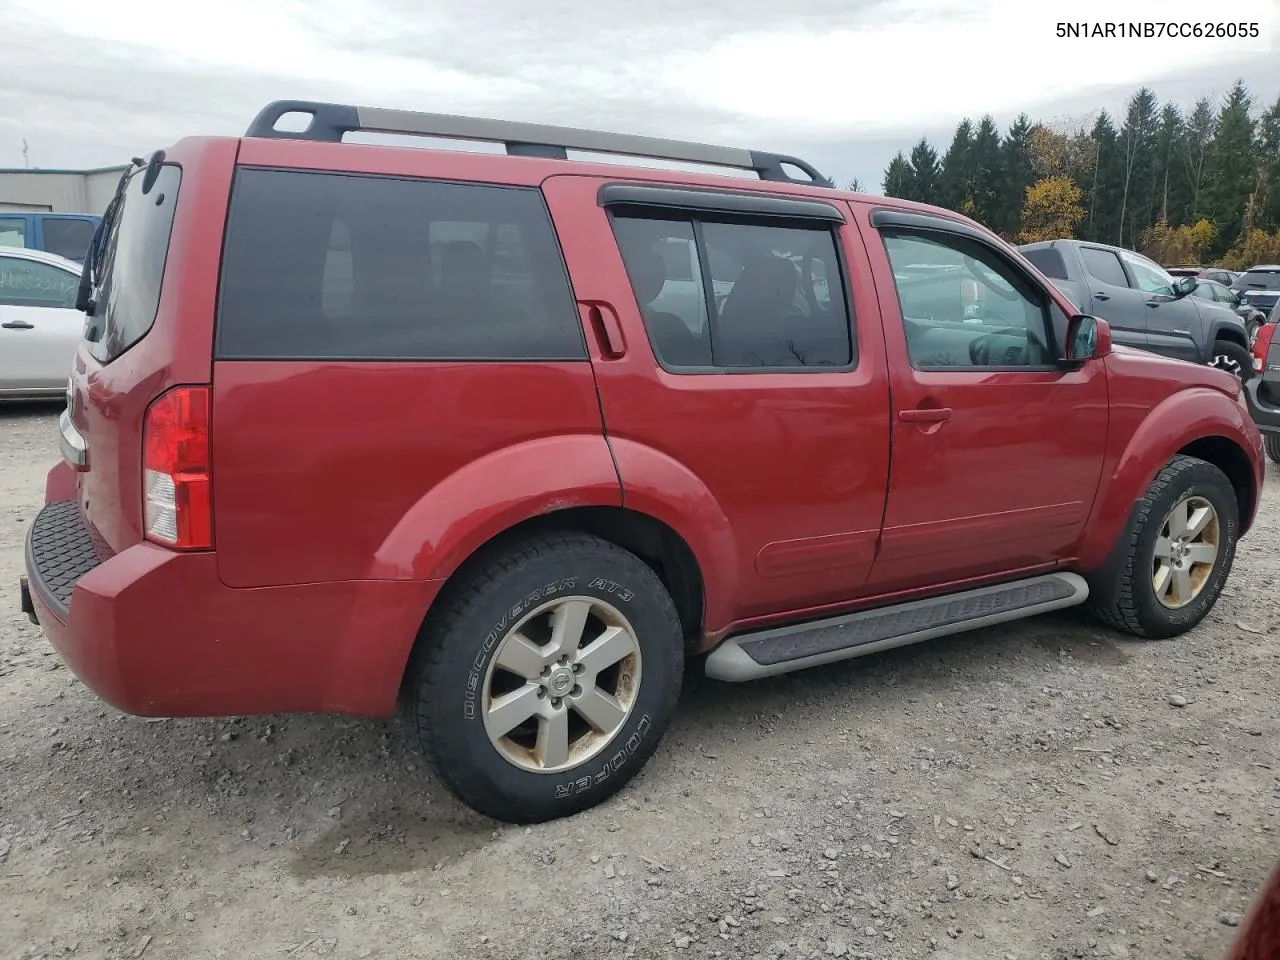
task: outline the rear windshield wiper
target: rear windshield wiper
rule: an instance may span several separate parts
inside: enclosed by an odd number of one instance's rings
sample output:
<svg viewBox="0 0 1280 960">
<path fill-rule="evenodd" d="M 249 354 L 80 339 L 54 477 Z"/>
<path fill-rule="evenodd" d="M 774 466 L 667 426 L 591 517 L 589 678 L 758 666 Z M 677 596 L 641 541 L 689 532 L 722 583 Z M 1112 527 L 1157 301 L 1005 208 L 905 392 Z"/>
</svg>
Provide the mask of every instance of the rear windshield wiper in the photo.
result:
<svg viewBox="0 0 1280 960">
<path fill-rule="evenodd" d="M 112 198 L 95 230 L 87 250 L 82 268 L 75 306 L 89 318 L 95 318 L 96 306 L 91 294 L 102 278 L 97 274 L 97 266 L 101 259 L 105 242 L 118 215 L 129 180 L 135 168 L 143 166 L 144 161 L 136 156 L 122 174 Z M 101 334 L 97 321 L 87 322 L 84 336 L 87 341 L 96 341 Z"/>
</svg>

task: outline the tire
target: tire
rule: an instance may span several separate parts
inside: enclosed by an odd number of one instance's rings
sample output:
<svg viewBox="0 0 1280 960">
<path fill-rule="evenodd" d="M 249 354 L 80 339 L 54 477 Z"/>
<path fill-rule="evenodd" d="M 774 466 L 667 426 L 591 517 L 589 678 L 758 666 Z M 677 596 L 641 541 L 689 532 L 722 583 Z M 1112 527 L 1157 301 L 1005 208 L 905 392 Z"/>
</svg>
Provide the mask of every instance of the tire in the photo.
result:
<svg viewBox="0 0 1280 960">
<path fill-rule="evenodd" d="M 1225 474 L 1214 465 L 1190 456 L 1176 455 L 1156 476 L 1145 495 L 1136 503 L 1126 529 L 1090 601 L 1094 613 L 1112 627 L 1143 638 L 1161 639 L 1181 635 L 1198 624 L 1212 609 L 1231 570 L 1239 534 L 1239 509 L 1234 490 Z M 1200 587 L 1184 605 L 1172 607 L 1158 598 L 1155 584 L 1157 543 L 1174 508 L 1190 500 L 1193 507 L 1203 501 L 1212 507 L 1216 518 L 1217 552 L 1211 569 L 1185 561 L 1189 585 Z M 1165 600 L 1182 600 L 1171 593 Z"/>
<path fill-rule="evenodd" d="M 1255 375 L 1252 356 L 1248 350 L 1233 341 L 1219 340 L 1214 343 L 1208 365 L 1231 373 L 1243 381 L 1248 381 Z"/>
<path fill-rule="evenodd" d="M 1269 459 L 1274 463 L 1280 464 L 1280 434 L 1272 433 L 1268 433 L 1264 435 L 1265 450 Z"/>
<path fill-rule="evenodd" d="M 476 564 L 427 621 L 411 693 L 417 733 L 425 758 L 452 792 L 475 811 L 510 823 L 537 823 L 569 815 L 594 806 L 612 795 L 643 767 L 670 724 L 680 692 L 684 665 L 683 631 L 671 597 L 653 570 L 633 554 L 597 537 L 574 533 L 555 533 L 517 544 Z M 613 639 L 575 667 L 551 657 L 556 617 L 572 639 L 559 650 L 575 660 L 606 630 Z M 527 710 L 534 712 L 505 735 L 499 731 Z M 611 665 L 604 662 L 624 650 L 632 651 Z M 517 627 L 530 643 L 511 639 Z M 595 715 L 599 728 L 587 723 L 587 712 Z M 597 690 L 610 695 L 612 703 L 593 695 Z"/>
</svg>

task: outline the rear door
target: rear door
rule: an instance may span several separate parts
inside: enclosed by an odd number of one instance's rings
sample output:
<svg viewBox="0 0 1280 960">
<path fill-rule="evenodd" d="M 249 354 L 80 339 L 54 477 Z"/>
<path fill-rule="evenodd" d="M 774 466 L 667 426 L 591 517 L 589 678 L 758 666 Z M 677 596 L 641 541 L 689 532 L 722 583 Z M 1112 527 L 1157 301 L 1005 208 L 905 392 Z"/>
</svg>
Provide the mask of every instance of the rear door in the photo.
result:
<svg viewBox="0 0 1280 960">
<path fill-rule="evenodd" d="M 6 254 L 0 249 L 0 393 L 37 391 L 61 394 L 66 388 L 74 354 L 83 326 L 84 315 L 74 309 L 79 277 L 50 264 Z"/>
<path fill-rule="evenodd" d="M 666 463 L 688 486 L 659 489 L 657 496 L 693 502 L 708 491 L 724 521 L 714 536 L 730 538 L 738 559 L 729 621 L 843 601 L 859 593 L 872 564 L 884 503 L 888 466 L 888 389 L 875 293 L 859 238 L 844 202 L 814 202 L 750 192 L 708 191 L 568 175 L 549 178 L 544 185 L 584 311 L 594 306 L 606 327 L 617 323 L 616 344 L 602 340 L 595 370 L 606 427 L 628 499 L 650 482 L 647 465 Z"/>
</svg>

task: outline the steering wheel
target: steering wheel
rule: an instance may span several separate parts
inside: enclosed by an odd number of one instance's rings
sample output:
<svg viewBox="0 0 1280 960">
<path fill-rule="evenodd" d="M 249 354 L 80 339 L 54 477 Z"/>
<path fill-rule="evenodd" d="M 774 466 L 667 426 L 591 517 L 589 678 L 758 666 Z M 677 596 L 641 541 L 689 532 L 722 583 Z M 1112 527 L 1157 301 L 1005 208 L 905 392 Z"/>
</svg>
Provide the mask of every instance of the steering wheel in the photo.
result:
<svg viewBox="0 0 1280 960">
<path fill-rule="evenodd" d="M 990 366 L 990 356 L 991 346 L 997 337 L 1008 335 L 1021 336 L 1025 344 L 1029 346 L 1030 342 L 1030 336 L 1026 328 L 1009 326 L 1001 328 L 976 338 L 970 342 L 969 349 L 970 361 L 976 366 Z"/>
</svg>

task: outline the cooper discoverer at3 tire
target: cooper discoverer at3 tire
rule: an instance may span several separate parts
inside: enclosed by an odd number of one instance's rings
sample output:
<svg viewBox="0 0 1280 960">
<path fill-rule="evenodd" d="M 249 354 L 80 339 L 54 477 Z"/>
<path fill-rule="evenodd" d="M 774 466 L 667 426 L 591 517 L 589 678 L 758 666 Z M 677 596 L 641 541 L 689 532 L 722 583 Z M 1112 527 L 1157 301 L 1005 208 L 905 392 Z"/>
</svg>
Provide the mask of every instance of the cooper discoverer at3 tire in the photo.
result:
<svg viewBox="0 0 1280 960">
<path fill-rule="evenodd" d="M 1239 534 L 1239 508 L 1234 489 L 1225 474 L 1212 463 L 1178 454 L 1159 472 L 1146 493 L 1136 504 L 1113 560 L 1112 580 L 1093 592 L 1091 607 L 1100 618 L 1113 627 L 1144 638 L 1166 638 L 1180 635 L 1198 624 L 1215 605 L 1232 566 Z"/>
<path fill-rule="evenodd" d="M 643 767 L 668 727 L 679 696 L 684 664 L 683 631 L 670 595 L 652 569 L 632 553 L 594 536 L 567 532 L 521 542 L 475 565 L 427 622 L 414 687 L 416 728 L 424 754 L 442 780 L 462 801 L 483 814 L 512 823 L 540 822 L 578 812 L 609 798 Z"/>
</svg>

